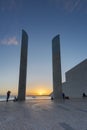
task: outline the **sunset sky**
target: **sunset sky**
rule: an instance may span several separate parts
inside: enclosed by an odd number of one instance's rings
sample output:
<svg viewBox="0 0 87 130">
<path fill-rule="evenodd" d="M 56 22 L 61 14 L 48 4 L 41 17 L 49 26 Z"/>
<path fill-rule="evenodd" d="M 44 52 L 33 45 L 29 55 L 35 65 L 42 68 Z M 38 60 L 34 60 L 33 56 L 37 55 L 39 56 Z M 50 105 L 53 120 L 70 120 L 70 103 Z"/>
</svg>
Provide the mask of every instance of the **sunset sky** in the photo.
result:
<svg viewBox="0 0 87 130">
<path fill-rule="evenodd" d="M 12 94 L 17 94 L 19 75 L 20 54 L 21 40 L 21 32 L 23 28 L 27 33 L 29 37 L 28 57 L 27 76 L 27 94 L 39 94 L 37 95 L 49 94 L 52 90 L 52 55 L 52 40 L 55 35 L 60 34 L 61 49 L 61 53 L 62 75 L 62 80 L 64 83 L 65 79 L 65 72 L 73 67 L 82 61 L 87 58 L 87 0 L 0 0 L 0 94 L 5 94 L 7 90 L 11 90 Z"/>
</svg>

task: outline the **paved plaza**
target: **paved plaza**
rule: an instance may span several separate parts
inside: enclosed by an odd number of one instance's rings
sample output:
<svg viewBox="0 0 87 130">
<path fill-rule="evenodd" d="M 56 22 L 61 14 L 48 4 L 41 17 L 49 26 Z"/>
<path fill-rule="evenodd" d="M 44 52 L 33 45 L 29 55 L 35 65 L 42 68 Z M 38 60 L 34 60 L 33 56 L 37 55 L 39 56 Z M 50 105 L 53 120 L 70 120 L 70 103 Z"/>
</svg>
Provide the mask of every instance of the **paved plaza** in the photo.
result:
<svg viewBox="0 0 87 130">
<path fill-rule="evenodd" d="M 46 100 L 40 100 L 36 99 L 38 100 L 28 100 L 24 102 L 17 102 L 9 101 L 8 103 L 4 102 L 0 102 L 0 130 L 87 130 L 87 99 L 82 99 L 76 100 L 78 99 L 72 100 L 68 100 L 60 102 L 56 101 Z"/>
</svg>

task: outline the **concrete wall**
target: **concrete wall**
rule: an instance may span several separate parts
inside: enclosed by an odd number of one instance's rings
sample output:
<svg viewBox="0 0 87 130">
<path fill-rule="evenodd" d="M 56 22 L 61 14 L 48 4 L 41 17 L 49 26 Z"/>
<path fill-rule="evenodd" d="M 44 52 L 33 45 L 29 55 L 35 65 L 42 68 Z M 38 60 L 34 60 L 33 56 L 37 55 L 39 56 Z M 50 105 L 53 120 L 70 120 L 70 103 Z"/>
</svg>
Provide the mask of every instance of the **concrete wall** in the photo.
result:
<svg viewBox="0 0 87 130">
<path fill-rule="evenodd" d="M 79 64 L 75 66 L 75 67 L 70 70 L 66 72 L 66 82 L 62 84 L 63 90 L 64 93 L 70 97 L 75 98 L 77 98 L 82 97 L 82 93 L 85 92 L 87 95 L 87 59 L 85 60 Z"/>
</svg>

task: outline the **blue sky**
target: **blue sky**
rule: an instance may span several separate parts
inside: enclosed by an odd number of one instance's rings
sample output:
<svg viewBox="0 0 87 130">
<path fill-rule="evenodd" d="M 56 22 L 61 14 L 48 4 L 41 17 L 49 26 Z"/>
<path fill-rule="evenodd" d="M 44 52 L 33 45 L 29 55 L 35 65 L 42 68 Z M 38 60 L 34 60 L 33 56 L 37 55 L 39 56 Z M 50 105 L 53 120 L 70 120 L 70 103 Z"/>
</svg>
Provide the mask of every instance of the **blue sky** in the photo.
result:
<svg viewBox="0 0 87 130">
<path fill-rule="evenodd" d="M 23 29 L 27 32 L 29 37 L 28 58 L 27 79 L 27 91 L 33 91 L 33 90 L 37 91 L 37 89 L 43 89 L 47 91 L 49 90 L 52 91 L 52 40 L 55 35 L 60 34 L 61 50 L 61 54 L 62 74 L 62 78 L 63 82 L 65 80 L 64 76 L 65 72 L 73 67 L 80 62 L 87 58 L 87 54 L 86 50 L 87 46 L 87 1 L 85 0 L 6 0 L 0 0 L 0 94 L 6 92 L 9 88 L 14 94 L 14 91 L 17 91 L 19 76 L 20 53 L 21 39 L 21 30 Z"/>
</svg>

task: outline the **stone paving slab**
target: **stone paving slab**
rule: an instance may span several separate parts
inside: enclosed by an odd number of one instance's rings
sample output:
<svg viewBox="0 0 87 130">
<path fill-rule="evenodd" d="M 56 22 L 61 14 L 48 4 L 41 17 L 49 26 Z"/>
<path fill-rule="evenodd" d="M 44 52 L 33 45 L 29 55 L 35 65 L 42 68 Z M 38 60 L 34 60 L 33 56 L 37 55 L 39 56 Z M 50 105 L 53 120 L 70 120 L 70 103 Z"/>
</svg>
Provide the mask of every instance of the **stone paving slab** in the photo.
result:
<svg viewBox="0 0 87 130">
<path fill-rule="evenodd" d="M 68 100 L 60 102 L 60 101 L 42 100 L 30 100 L 23 102 L 7 102 L 9 103 L 4 102 L 0 102 L 0 130 L 87 130 L 87 100 L 80 99 L 82 100 Z"/>
</svg>

